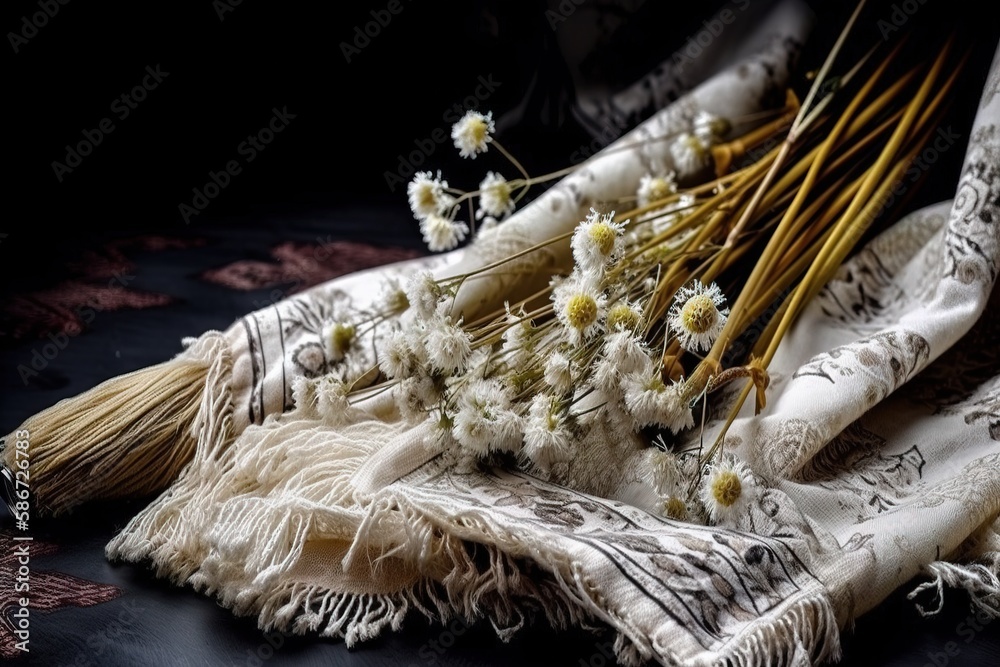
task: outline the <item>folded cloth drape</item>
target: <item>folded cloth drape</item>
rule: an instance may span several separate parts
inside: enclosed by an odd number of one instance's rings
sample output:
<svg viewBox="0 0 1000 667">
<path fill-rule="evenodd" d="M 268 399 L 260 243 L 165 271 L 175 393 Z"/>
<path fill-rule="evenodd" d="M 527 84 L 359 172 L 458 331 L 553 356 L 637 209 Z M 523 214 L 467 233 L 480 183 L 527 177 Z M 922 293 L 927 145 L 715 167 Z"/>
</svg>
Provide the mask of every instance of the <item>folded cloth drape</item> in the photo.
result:
<svg viewBox="0 0 1000 667">
<path fill-rule="evenodd" d="M 325 324 L 364 314 L 383 284 L 429 268 L 439 277 L 458 274 L 572 229 L 594 202 L 628 196 L 653 162 L 678 168 L 660 137 L 688 129 L 698 110 L 732 118 L 749 115 L 782 94 L 795 51 L 809 29 L 805 8 L 786 2 L 766 23 L 770 39 L 734 66 L 718 71 L 466 249 L 337 279 L 241 319 L 228 330 L 191 339 L 181 357 L 209 367 L 191 431 L 195 451 L 177 479 L 109 543 L 109 558 L 151 563 L 159 575 L 215 596 L 236 613 L 256 616 L 261 626 L 344 638 L 349 645 L 400 625 L 413 608 L 434 618 L 486 618 L 505 638 L 538 613 L 555 625 L 604 623 L 617 631 L 615 650 L 623 663 L 776 665 L 829 661 L 839 653 L 839 630 L 921 571 L 934 577 L 933 585 L 962 586 L 985 612 L 1000 615 L 1000 365 L 996 344 L 1000 320 L 990 304 L 1000 256 L 1000 51 L 993 61 L 953 199 L 912 213 L 876 238 L 846 263 L 801 317 L 771 364 L 766 411 L 745 410 L 727 431 L 725 446 L 753 470 L 753 486 L 732 527 L 703 526 L 664 519 L 646 474 L 651 450 L 636 439 L 593 427 L 562 480 L 546 480 L 512 469 L 461 469 L 441 453 L 425 421 L 402 410 L 387 392 L 337 411 L 327 395 L 310 393 L 302 378 L 351 373 L 374 364 L 384 334 L 376 331 L 351 369 L 329 359 L 319 338 Z M 531 274 L 543 282 L 569 259 L 568 242 L 523 257 L 522 272 L 493 272 L 463 288 L 455 304 L 469 318 L 532 288 Z M 720 431 L 723 420 L 708 417 L 705 437 Z M 932 608 L 933 594 L 917 600 Z"/>
</svg>

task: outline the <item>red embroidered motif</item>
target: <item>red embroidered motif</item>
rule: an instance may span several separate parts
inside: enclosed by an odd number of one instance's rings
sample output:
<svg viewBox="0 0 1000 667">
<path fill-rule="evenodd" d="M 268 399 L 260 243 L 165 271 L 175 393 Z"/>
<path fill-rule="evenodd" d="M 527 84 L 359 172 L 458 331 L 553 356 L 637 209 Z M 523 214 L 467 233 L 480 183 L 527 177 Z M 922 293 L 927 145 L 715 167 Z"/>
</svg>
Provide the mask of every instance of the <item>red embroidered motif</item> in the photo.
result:
<svg viewBox="0 0 1000 667">
<path fill-rule="evenodd" d="M 29 600 L 28 608 L 30 613 L 57 611 L 62 608 L 91 606 L 111 600 L 120 596 L 123 592 L 116 586 L 89 581 L 61 572 L 38 570 L 34 564 L 38 557 L 58 551 L 58 546 L 41 540 L 15 541 L 13 531 L 0 530 L 0 607 L 0 657 L 7 659 L 21 655 L 22 651 L 15 647 L 18 639 L 14 632 L 16 625 L 13 613 L 21 608 L 20 600 L 23 596 Z M 25 544 L 28 552 L 29 570 L 27 577 L 28 591 L 20 591 L 16 588 L 18 573 Z"/>
<path fill-rule="evenodd" d="M 334 241 L 321 244 L 311 244 L 295 242 L 285 242 L 274 248 L 271 253 L 277 262 L 250 260 L 241 260 L 222 267 L 204 272 L 201 276 L 206 281 L 242 291 L 248 291 L 292 283 L 293 287 L 287 290 L 287 294 L 293 294 L 341 275 L 364 269 L 420 256 L 419 251 L 400 248 L 382 248 L 362 243 L 342 241 Z"/>
</svg>

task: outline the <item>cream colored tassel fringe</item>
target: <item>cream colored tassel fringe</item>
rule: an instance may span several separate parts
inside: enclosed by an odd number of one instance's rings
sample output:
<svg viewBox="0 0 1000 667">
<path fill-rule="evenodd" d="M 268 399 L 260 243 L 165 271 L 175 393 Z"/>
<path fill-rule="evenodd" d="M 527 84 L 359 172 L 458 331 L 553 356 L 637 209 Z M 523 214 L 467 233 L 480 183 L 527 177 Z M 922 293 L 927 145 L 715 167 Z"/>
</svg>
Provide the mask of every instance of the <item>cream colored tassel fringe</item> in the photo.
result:
<svg viewBox="0 0 1000 667">
<path fill-rule="evenodd" d="M 225 344 L 220 334 L 212 332 L 203 337 L 184 353 L 166 362 L 113 378 L 78 396 L 64 400 L 26 420 L 16 431 L 28 431 L 29 485 L 34 497 L 34 509 L 40 514 L 59 515 L 91 500 L 144 496 L 163 490 L 176 478 L 195 453 L 196 435 L 192 431 L 213 366 L 219 364 L 218 343 Z M 2 453 L 2 463 L 12 470 L 17 469 L 16 448 L 8 445 Z M 215 338 L 214 344 L 204 344 Z"/>
</svg>

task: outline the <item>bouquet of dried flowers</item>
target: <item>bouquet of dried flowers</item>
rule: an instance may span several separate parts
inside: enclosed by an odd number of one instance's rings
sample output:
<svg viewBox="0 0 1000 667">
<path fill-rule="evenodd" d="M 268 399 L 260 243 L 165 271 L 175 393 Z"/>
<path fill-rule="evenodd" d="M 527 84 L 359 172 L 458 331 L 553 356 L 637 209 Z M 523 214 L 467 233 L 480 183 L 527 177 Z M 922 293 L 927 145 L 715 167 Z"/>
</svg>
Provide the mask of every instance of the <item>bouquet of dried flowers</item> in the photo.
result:
<svg viewBox="0 0 1000 667">
<path fill-rule="evenodd" d="M 364 321 L 331 323 L 324 333 L 329 358 L 343 359 L 369 327 L 390 327 L 376 367 L 350 377 L 333 375 L 299 382 L 295 399 L 324 403 L 330 415 L 350 415 L 350 404 L 378 392 L 391 392 L 400 412 L 431 423 L 436 444 L 461 467 L 485 462 L 515 466 L 566 482 L 570 463 L 597 423 L 614 432 L 639 434 L 657 449 L 648 473 L 668 517 L 718 523 L 740 507 L 752 478 L 744 464 L 721 452 L 723 429 L 712 444 L 679 437 L 702 424 L 712 393 L 732 381 L 745 383 L 736 400 L 727 406 L 730 424 L 752 391 L 759 412 L 765 405 L 769 363 L 789 326 L 876 221 L 891 218 L 884 209 L 892 190 L 932 132 L 958 71 L 946 72 L 949 44 L 931 62 L 918 64 L 888 83 L 885 75 L 900 53 L 900 46 L 875 63 L 875 50 L 835 77 L 830 73 L 848 26 L 801 104 L 790 90 L 786 107 L 749 133 L 730 138 L 737 120 L 699 113 L 691 131 L 668 137 L 671 158 L 689 174 L 715 170 L 710 179 L 680 184 L 674 171 L 655 169 L 637 183 L 634 197 L 593 207 L 572 233 L 554 237 L 542 244 L 570 243 L 573 263 L 569 271 L 553 271 L 543 289 L 468 322 L 455 309 L 456 294 L 481 271 L 517 268 L 522 251 L 474 271 L 440 280 L 427 270 L 388 287 L 380 306 Z M 492 114 L 470 111 L 453 126 L 452 137 L 462 156 L 471 159 L 495 147 L 521 174 L 512 180 L 490 170 L 474 192 L 451 188 L 439 171 L 418 173 L 408 187 L 409 204 L 431 251 L 454 249 L 470 235 L 489 235 L 512 213 L 531 186 L 567 174 L 570 169 L 533 179 L 497 140 Z"/>
</svg>

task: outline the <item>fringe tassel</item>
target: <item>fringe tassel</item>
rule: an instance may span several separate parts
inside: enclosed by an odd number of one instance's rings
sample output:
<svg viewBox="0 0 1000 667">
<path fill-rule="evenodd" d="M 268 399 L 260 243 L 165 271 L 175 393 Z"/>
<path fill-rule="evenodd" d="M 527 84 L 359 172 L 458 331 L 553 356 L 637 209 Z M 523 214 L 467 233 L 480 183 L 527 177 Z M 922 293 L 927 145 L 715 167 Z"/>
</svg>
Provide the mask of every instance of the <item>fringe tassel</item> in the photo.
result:
<svg viewBox="0 0 1000 667">
<path fill-rule="evenodd" d="M 257 615 L 259 627 L 299 633 L 319 631 L 323 636 L 342 637 L 349 646 L 379 634 L 386 626 L 397 630 L 415 598 L 412 575 L 399 590 L 368 592 L 373 586 L 367 578 L 352 591 L 351 576 L 334 561 L 304 571 L 299 568 L 306 545 L 332 539 L 349 545 L 365 512 L 355 501 L 351 476 L 380 447 L 414 425 L 371 420 L 343 426 L 328 425 L 305 408 L 270 418 L 234 437 L 231 426 L 231 398 L 228 377 L 219 377 L 210 383 L 196 427 L 198 446 L 194 459 L 175 484 L 128 524 L 106 547 L 111 560 L 151 561 L 157 575 L 216 597 L 221 604 L 240 616 Z"/>
<path fill-rule="evenodd" d="M 906 596 L 911 600 L 927 589 L 935 589 L 936 608 L 929 609 L 923 605 L 916 603 L 917 611 L 924 617 L 935 615 L 942 610 L 944 602 L 944 585 L 964 589 L 969 595 L 972 603 L 978 610 L 995 618 L 1000 618 L 1000 578 L 997 571 L 980 563 L 961 564 L 944 561 L 934 561 L 923 567 L 924 571 L 934 579 L 921 584 Z"/>
<path fill-rule="evenodd" d="M 26 420 L 20 427 L 30 433 L 31 483 L 35 509 L 41 514 L 59 515 L 91 500 L 142 496 L 160 491 L 170 484 L 194 455 L 197 439 L 191 428 L 203 404 L 203 395 L 218 362 L 213 353 L 218 348 L 207 340 L 222 334 L 213 332 L 202 337 L 202 342 L 169 361 L 113 378 L 78 396 L 64 400 Z M 9 446 L 2 454 L 4 465 L 13 470 L 15 450 Z"/>
<path fill-rule="evenodd" d="M 382 558 L 394 556 L 415 564 L 422 577 L 420 584 L 410 591 L 411 603 L 432 621 L 449 622 L 453 617 L 467 621 L 487 617 L 501 640 L 508 641 L 540 612 L 556 630 L 574 626 L 596 631 L 599 627 L 589 613 L 575 601 L 546 573 L 536 572 L 537 565 L 532 561 L 517 557 L 492 544 L 464 540 L 447 532 L 415 508 L 400 505 L 389 496 L 372 502 L 364 519 L 358 529 L 351 549 L 344 559 L 345 568 L 355 566 L 368 546 L 384 541 L 385 535 L 398 529 L 396 546 L 383 552 Z M 474 518 L 463 514 L 462 523 L 467 526 Z"/>
<path fill-rule="evenodd" d="M 814 597 L 796 601 L 769 620 L 756 623 L 753 629 L 737 638 L 738 643 L 718 664 L 733 667 L 794 667 L 823 664 L 839 661 L 841 657 L 840 634 L 835 612 L 829 600 L 824 597 Z"/>
<path fill-rule="evenodd" d="M 343 561 L 347 564 L 360 557 L 363 548 L 384 535 L 388 527 L 402 527 L 403 533 L 398 544 L 384 553 L 416 562 L 422 575 L 439 583 L 442 592 L 428 596 L 446 623 L 452 613 L 466 618 L 489 617 L 502 640 L 507 641 L 524 624 L 527 615 L 540 610 L 549 624 L 558 629 L 573 625 L 598 631 L 597 620 L 603 618 L 618 632 L 614 644 L 615 657 L 624 665 L 640 665 L 655 657 L 668 664 L 684 662 L 668 647 L 654 645 L 601 600 L 593 585 L 584 577 L 578 565 L 555 552 L 543 553 L 476 512 L 463 512 L 460 517 L 434 519 L 388 492 L 376 496 L 357 532 L 354 545 Z M 818 593 L 813 597 L 797 600 L 776 611 L 773 617 L 758 622 L 719 651 L 723 656 L 712 664 L 734 667 L 796 667 L 839 660 L 841 653 L 839 629 L 834 608 L 827 598 Z M 531 551 L 531 559 L 515 557 L 510 551 Z"/>
<path fill-rule="evenodd" d="M 130 520 L 125 529 L 113 538 L 105 548 L 106 556 L 111 560 L 121 559 L 135 561 L 152 559 L 157 575 L 181 584 L 200 563 L 197 530 L 181 530 L 183 511 L 185 526 L 190 519 L 204 517 L 209 505 L 201 502 L 198 492 L 216 482 L 228 468 L 223 463 L 224 453 L 234 439 L 232 388 L 232 355 L 224 336 L 216 332 L 210 332 L 193 341 L 184 341 L 190 345 L 188 352 L 198 358 L 211 361 L 202 383 L 197 413 L 190 427 L 190 432 L 195 441 L 194 453 L 187 467 L 183 469 L 177 481 L 141 512 Z"/>
<path fill-rule="evenodd" d="M 377 636 L 386 628 L 396 631 L 401 630 L 405 617 L 411 608 L 410 595 L 404 592 L 392 594 L 357 594 L 332 591 L 322 586 L 290 582 L 270 590 L 261 602 L 258 616 L 260 629 L 265 632 L 276 631 L 301 635 L 318 632 L 320 636 L 343 639 L 348 648 Z M 239 614 L 240 610 L 234 608 L 234 612 Z"/>
</svg>

